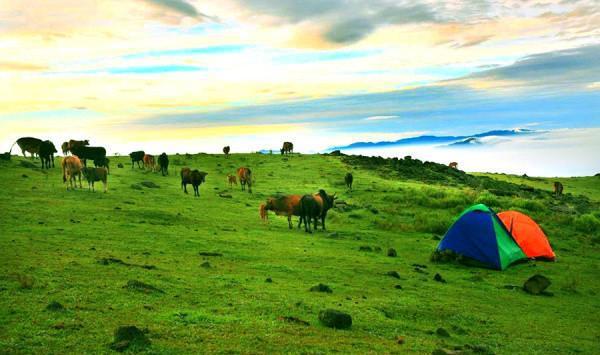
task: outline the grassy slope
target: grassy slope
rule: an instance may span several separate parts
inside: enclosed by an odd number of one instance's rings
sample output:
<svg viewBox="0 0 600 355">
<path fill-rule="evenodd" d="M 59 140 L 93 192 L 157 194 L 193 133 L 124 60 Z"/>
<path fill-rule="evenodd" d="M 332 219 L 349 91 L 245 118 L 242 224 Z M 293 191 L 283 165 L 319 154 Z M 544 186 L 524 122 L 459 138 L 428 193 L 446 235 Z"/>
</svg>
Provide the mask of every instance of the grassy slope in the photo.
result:
<svg viewBox="0 0 600 355">
<path fill-rule="evenodd" d="M 335 156 L 295 156 L 286 161 L 278 156 L 254 155 L 232 155 L 230 159 L 211 155 L 197 155 L 192 158 L 176 157 L 181 165 L 172 166 L 169 178 L 131 168 L 116 169 L 116 161 L 126 162 L 125 158 L 113 158 L 108 194 L 64 191 L 58 167 L 47 173 L 20 166 L 17 161 L 2 164 L 0 175 L 0 352 L 62 353 L 67 352 L 107 352 L 115 327 L 130 323 L 149 330 L 150 353 L 209 352 L 409 352 L 428 353 L 441 346 L 477 344 L 497 353 L 548 353 L 595 352 L 599 338 L 599 260 L 596 230 L 584 233 L 569 226 L 578 216 L 566 218 L 555 212 L 530 211 L 546 228 L 560 260 L 556 263 L 532 262 L 516 265 L 503 272 L 455 265 L 429 263 L 429 256 L 438 242 L 431 235 L 443 233 L 455 215 L 472 203 L 493 198 L 484 191 L 383 179 L 373 171 L 355 169 L 355 192 L 346 192 L 341 181 L 347 169 Z M 321 188 L 339 193 L 355 210 L 331 212 L 328 222 L 329 231 L 311 235 L 288 229 L 286 219 L 272 215 L 267 226 L 258 217 L 258 204 L 273 192 L 305 193 Z M 257 180 L 253 196 L 234 188 L 231 200 L 217 196 L 219 191 L 228 190 L 224 175 L 242 164 L 251 167 Z M 209 172 L 199 199 L 181 192 L 176 172 L 185 164 Z M 536 272 L 551 278 L 554 297 L 532 296 L 503 286 L 520 284 Z M 328 307 L 350 312 L 354 322 L 351 330 L 337 331 L 319 325 L 317 313 Z M 140 280 L 164 290 L 165 294 L 146 294 L 122 288 L 130 280 Z M 99 259 L 111 256 L 132 264 L 155 265 L 155 270 L 117 264 L 101 265 Z M 129 186 L 144 180 L 155 181 L 161 188 L 138 191 Z M 294 316 L 311 323 L 309 327 L 281 322 L 278 316 Z M 332 286 L 332 294 L 308 292 L 308 288 L 321 282 Z M 46 304 L 55 299 L 68 309 L 64 312 L 45 311 Z M 18 275 L 34 278 L 31 290 L 20 287 Z M 507 208 L 520 201 L 499 198 L 492 201 Z M 452 335 L 446 339 L 430 333 L 442 326 Z M 222 257 L 199 257 L 200 251 L 221 251 Z M 383 248 L 379 253 L 358 251 L 364 245 Z M 425 264 L 427 274 L 415 272 L 412 263 Z M 398 258 L 384 256 L 388 246 L 398 250 Z M 398 270 L 402 280 L 383 275 L 390 270 Z M 448 281 L 445 285 L 432 280 L 438 272 Z M 396 343 L 396 336 L 406 337 L 404 346 Z M 199 266 L 208 259 L 212 268 Z"/>
</svg>

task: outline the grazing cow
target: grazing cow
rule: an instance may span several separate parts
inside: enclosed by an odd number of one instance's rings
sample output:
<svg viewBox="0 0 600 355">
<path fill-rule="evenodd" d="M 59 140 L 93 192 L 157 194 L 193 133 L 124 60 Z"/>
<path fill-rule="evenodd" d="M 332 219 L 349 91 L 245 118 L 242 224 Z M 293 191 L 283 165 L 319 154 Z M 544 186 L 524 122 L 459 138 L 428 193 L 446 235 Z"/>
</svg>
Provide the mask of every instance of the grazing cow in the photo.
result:
<svg viewBox="0 0 600 355">
<path fill-rule="evenodd" d="M 88 191 L 91 187 L 91 190 L 95 193 L 94 184 L 97 181 L 101 181 L 103 184 L 105 194 L 107 191 L 107 180 L 108 170 L 103 167 L 98 167 L 90 168 L 86 167 L 82 169 L 83 176 L 88 182 Z"/>
<path fill-rule="evenodd" d="M 106 157 L 106 149 L 103 147 L 78 146 L 77 146 L 70 148 L 71 153 L 77 156 L 83 161 L 83 165 L 87 167 L 87 160 L 89 159 L 93 161 L 103 161 Z"/>
<path fill-rule="evenodd" d="M 109 165 L 110 161 L 109 159 L 105 157 L 105 158 L 94 159 L 94 163 L 95 167 L 102 167 L 107 169 L 107 173 L 110 174 L 110 169 Z"/>
<path fill-rule="evenodd" d="M 162 176 L 168 175 L 169 158 L 168 158 L 167 154 L 163 152 L 158 158 L 158 165 L 161 172 Z"/>
<path fill-rule="evenodd" d="M 39 154 L 39 147 L 42 142 L 42 140 L 36 138 L 30 137 L 21 137 L 12 145 L 10 152 L 16 143 L 17 144 L 21 150 L 24 157 L 26 157 L 25 153 L 28 152 L 31 154 L 31 158 L 34 158 L 34 154 Z"/>
<path fill-rule="evenodd" d="M 280 151 L 281 151 L 282 156 L 285 152 L 285 154 L 289 154 L 293 153 L 293 143 L 289 142 L 285 142 L 284 141 L 283 146 Z"/>
<path fill-rule="evenodd" d="M 143 159 L 145 155 L 145 152 L 143 151 L 134 151 L 129 154 L 130 157 L 132 162 L 132 170 L 136 162 L 138 166 L 138 168 L 143 168 L 140 166 L 140 162 L 144 163 L 143 162 Z"/>
<path fill-rule="evenodd" d="M 259 210 L 261 219 L 265 222 L 268 218 L 268 211 L 274 211 L 278 215 L 282 215 L 287 216 L 289 229 L 292 229 L 292 216 L 301 216 L 300 201 L 303 195 L 295 194 L 293 195 L 289 195 L 276 197 L 272 197 L 268 198 L 266 202 L 260 205 Z M 300 227 L 300 224 L 297 226 Z"/>
<path fill-rule="evenodd" d="M 244 191 L 247 184 L 248 188 L 248 192 L 252 194 L 252 177 L 251 170 L 245 167 L 241 167 L 237 169 L 237 175 L 240 182 L 241 187 L 242 191 Z"/>
<path fill-rule="evenodd" d="M 194 191 L 194 196 L 199 197 L 199 186 L 205 182 L 205 178 L 208 173 L 198 171 L 197 169 L 193 170 L 187 167 L 183 167 L 180 174 L 181 176 L 181 184 L 184 191 L 187 195 L 187 184 L 192 184 Z"/>
<path fill-rule="evenodd" d="M 348 189 L 352 190 L 353 178 L 352 172 L 351 174 L 350 172 L 346 174 L 344 179 L 345 181 L 345 183 Z"/>
<path fill-rule="evenodd" d="M 143 158 L 144 167 L 147 169 L 150 169 L 148 170 L 153 171 L 155 165 L 155 161 L 154 156 L 149 154 L 145 154 Z"/>
<path fill-rule="evenodd" d="M 53 143 L 48 140 L 46 140 L 40 143 L 39 150 L 39 154 L 41 161 L 42 169 L 47 168 L 54 167 L 54 153 L 58 153 Z"/>
<path fill-rule="evenodd" d="M 62 165 L 63 179 L 63 183 L 70 181 L 68 186 L 67 184 L 67 190 L 69 190 L 69 185 L 74 190 L 73 181 L 75 181 L 75 188 L 76 186 L 76 178 L 78 175 L 79 179 L 80 188 L 82 188 L 81 179 L 81 175 L 83 167 L 80 159 L 76 156 L 68 156 L 63 159 L 61 165 Z"/>
<path fill-rule="evenodd" d="M 61 146 L 61 149 L 64 157 L 65 156 L 68 154 L 69 150 L 69 143 L 67 142 L 63 142 Z"/>
<path fill-rule="evenodd" d="M 452 162 L 448 164 L 449 168 L 457 169 L 458 164 L 457 162 Z"/>
<path fill-rule="evenodd" d="M 227 174 L 227 180 L 229 184 L 230 188 L 231 189 L 234 184 L 237 185 L 237 181 L 236 176 L 231 174 Z"/>
<path fill-rule="evenodd" d="M 301 214 L 300 223 L 304 222 L 305 232 L 312 233 L 310 226 L 312 219 L 314 222 L 314 230 L 317 230 L 318 219 L 321 214 L 322 207 L 313 195 L 303 195 L 300 201 L 300 206 Z"/>
<path fill-rule="evenodd" d="M 555 182 L 554 183 L 554 193 L 556 196 L 560 196 L 563 194 L 563 190 L 564 188 L 562 183 L 557 181 Z"/>
<path fill-rule="evenodd" d="M 223 153 L 224 153 L 226 157 L 228 157 L 230 152 L 230 146 L 225 146 L 223 149 Z"/>
</svg>

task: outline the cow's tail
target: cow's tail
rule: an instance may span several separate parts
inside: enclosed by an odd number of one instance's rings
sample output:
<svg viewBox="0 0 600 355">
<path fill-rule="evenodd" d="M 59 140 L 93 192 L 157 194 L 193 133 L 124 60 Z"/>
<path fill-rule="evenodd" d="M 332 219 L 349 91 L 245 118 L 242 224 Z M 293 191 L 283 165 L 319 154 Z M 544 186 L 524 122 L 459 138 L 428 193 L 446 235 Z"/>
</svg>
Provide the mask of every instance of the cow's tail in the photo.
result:
<svg viewBox="0 0 600 355">
<path fill-rule="evenodd" d="M 63 179 L 63 183 L 65 183 L 67 181 L 66 176 L 66 165 L 63 159 L 62 167 Z"/>
<path fill-rule="evenodd" d="M 12 150 L 17 143 L 17 141 L 14 142 L 9 151 L 9 156 L 11 154 Z"/>
<path fill-rule="evenodd" d="M 268 212 L 266 208 L 266 206 L 264 203 L 260 205 L 259 210 L 260 216 L 262 220 L 266 222 L 268 219 Z"/>
</svg>

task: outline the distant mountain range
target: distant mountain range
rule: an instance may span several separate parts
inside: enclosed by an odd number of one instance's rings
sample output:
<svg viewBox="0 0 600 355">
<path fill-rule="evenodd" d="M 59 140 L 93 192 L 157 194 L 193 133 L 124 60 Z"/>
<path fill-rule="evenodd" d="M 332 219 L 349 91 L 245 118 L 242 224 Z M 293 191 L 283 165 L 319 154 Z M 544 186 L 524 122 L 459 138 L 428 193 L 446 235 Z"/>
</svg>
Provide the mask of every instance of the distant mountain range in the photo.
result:
<svg viewBox="0 0 600 355">
<path fill-rule="evenodd" d="M 536 133 L 536 131 L 527 129 L 515 129 L 513 130 L 495 130 L 477 134 L 465 136 L 440 136 L 426 135 L 415 137 L 405 138 L 394 141 L 368 142 L 357 142 L 349 145 L 329 148 L 327 151 L 365 148 L 371 148 L 397 146 L 420 145 L 442 145 L 458 147 L 459 146 L 469 146 L 482 144 L 480 138 L 491 137 L 505 137 Z"/>
</svg>

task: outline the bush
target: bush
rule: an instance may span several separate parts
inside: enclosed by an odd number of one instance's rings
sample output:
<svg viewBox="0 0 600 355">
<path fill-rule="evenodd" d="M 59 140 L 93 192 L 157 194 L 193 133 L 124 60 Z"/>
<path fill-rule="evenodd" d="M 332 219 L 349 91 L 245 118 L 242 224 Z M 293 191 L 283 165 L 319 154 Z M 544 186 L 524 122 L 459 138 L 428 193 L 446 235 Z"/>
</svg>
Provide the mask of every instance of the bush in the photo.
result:
<svg viewBox="0 0 600 355">
<path fill-rule="evenodd" d="M 484 204 L 488 206 L 489 207 L 496 207 L 500 206 L 500 202 L 496 196 L 486 191 L 482 193 L 481 193 L 475 202 L 479 204 Z"/>
<path fill-rule="evenodd" d="M 515 206 L 532 212 L 542 211 L 546 209 L 546 206 L 540 202 L 536 200 L 516 199 L 514 202 Z"/>
<path fill-rule="evenodd" d="M 575 219 L 575 223 L 574 223 L 576 230 L 577 230 L 583 233 L 587 233 L 593 235 L 600 234 L 600 220 L 595 217 L 591 214 L 582 215 Z"/>
</svg>

